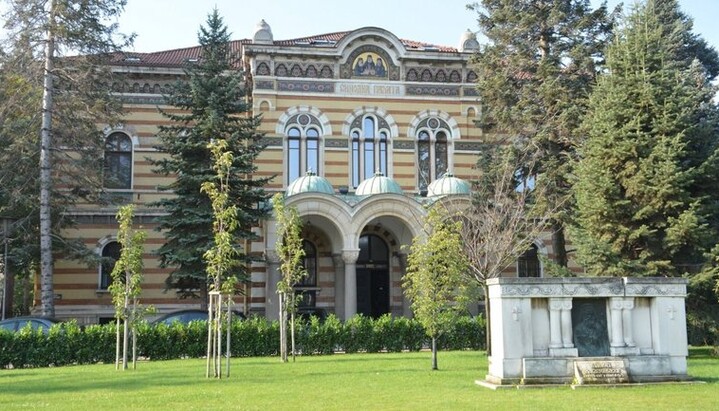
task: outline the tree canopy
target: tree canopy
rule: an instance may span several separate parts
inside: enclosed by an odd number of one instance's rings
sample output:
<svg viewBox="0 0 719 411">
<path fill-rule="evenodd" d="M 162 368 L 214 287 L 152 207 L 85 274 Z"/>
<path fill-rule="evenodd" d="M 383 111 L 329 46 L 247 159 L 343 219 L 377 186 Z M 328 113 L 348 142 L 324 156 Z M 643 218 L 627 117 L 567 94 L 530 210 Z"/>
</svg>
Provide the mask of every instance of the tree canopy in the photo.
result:
<svg viewBox="0 0 719 411">
<path fill-rule="evenodd" d="M 132 36 L 121 35 L 112 21 L 123 11 L 126 0 L 6 0 L 4 51 L 0 55 L 0 207 L 0 213 L 18 219 L 12 254 L 13 267 L 25 274 L 39 266 L 41 273 L 41 311 L 46 315 L 54 314 L 54 294 L 52 290 L 52 253 L 61 253 L 69 258 L 88 257 L 92 254 L 82 243 L 64 240 L 60 230 L 73 222 L 68 212 L 78 200 L 97 201 L 102 190 L 102 163 L 96 160 L 103 158 L 104 136 L 97 124 L 116 125 L 121 111 L 121 103 L 111 94 L 112 72 L 107 57 L 132 43 Z"/>
<path fill-rule="evenodd" d="M 168 154 L 166 158 L 153 162 L 158 173 L 174 176 L 173 182 L 160 188 L 176 194 L 155 203 L 168 213 L 159 219 L 159 228 L 165 235 L 166 241 L 159 250 L 161 266 L 174 269 L 166 282 L 167 288 L 176 289 L 182 296 L 195 296 L 195 290 L 201 290 L 201 296 L 205 296 L 207 287 L 207 263 L 203 256 L 213 245 L 213 213 L 210 198 L 199 190 L 203 184 L 217 179 L 208 145 L 213 138 L 226 140 L 226 151 L 232 153 L 232 164 L 228 173 L 228 203 L 237 205 L 237 229 L 232 232 L 233 244 L 237 248 L 238 258 L 242 263 L 233 273 L 239 281 L 249 280 L 249 264 L 255 259 L 248 251 L 249 242 L 257 237 L 253 230 L 267 213 L 263 206 L 268 197 L 263 188 L 269 179 L 255 176 L 255 159 L 264 147 L 261 134 L 256 131 L 261 119 L 252 115 L 245 97 L 245 79 L 240 60 L 230 51 L 228 30 L 215 9 L 208 17 L 205 25 L 200 28 L 198 38 L 202 50 L 199 61 L 188 65 L 185 78 L 176 83 L 166 98 L 166 105 L 181 109 L 180 114 L 163 109 L 162 113 L 172 124 L 160 127 L 158 149 Z"/>
<path fill-rule="evenodd" d="M 477 125 L 495 133 L 510 142 L 521 141 L 533 154 L 527 159 L 533 163 L 533 177 L 547 188 L 542 196 L 535 198 L 537 202 L 546 204 L 546 208 L 554 210 L 552 217 L 552 228 L 555 262 L 561 266 L 567 265 L 564 227 L 568 224 L 572 210 L 569 176 L 579 137 L 578 128 L 586 108 L 586 98 L 603 60 L 602 49 L 611 35 L 614 17 L 607 13 L 606 5 L 592 10 L 589 0 L 483 0 L 469 6 L 478 13 L 479 30 L 488 41 L 477 54 L 474 61 L 483 114 Z M 527 173 L 528 167 L 520 167 L 520 172 Z"/>
<path fill-rule="evenodd" d="M 437 338 L 443 333 L 447 331 L 457 318 L 466 308 L 468 293 L 473 284 L 466 281 L 465 275 L 468 265 L 462 246 L 461 230 L 462 222 L 452 220 L 441 207 L 433 207 L 428 210 L 428 214 L 424 222 L 424 236 L 414 238 L 408 258 L 407 272 L 403 278 L 403 286 L 405 294 L 411 302 L 411 307 L 416 318 L 424 327 L 427 334 L 432 339 L 432 369 L 437 370 Z"/>
<path fill-rule="evenodd" d="M 578 250 L 578 257 L 589 273 L 599 275 L 678 275 L 694 271 L 705 262 L 705 253 L 716 243 L 718 225 L 716 176 L 719 169 L 719 113 L 712 99 L 717 89 L 710 84 L 718 60 L 715 51 L 699 47 L 706 44 L 691 32 L 691 22 L 680 10 L 676 0 L 649 0 L 637 6 L 627 18 L 607 52 L 607 73 L 601 76 L 591 96 L 584 125 L 588 139 L 582 148 L 574 193 L 577 203 L 577 226 L 573 238 Z"/>
</svg>

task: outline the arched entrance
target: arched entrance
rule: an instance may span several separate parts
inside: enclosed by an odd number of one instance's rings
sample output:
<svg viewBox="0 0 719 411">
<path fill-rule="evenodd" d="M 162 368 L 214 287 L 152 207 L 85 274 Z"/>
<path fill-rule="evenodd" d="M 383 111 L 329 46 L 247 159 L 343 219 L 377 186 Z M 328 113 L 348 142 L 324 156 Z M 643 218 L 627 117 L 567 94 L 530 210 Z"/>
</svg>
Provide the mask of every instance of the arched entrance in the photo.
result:
<svg viewBox="0 0 719 411">
<path fill-rule="evenodd" d="M 389 278 L 390 259 L 388 246 L 383 239 L 376 235 L 361 235 L 359 242 L 360 251 L 356 267 L 357 289 L 357 313 L 376 318 L 389 312 L 389 299 L 390 295 Z"/>
</svg>

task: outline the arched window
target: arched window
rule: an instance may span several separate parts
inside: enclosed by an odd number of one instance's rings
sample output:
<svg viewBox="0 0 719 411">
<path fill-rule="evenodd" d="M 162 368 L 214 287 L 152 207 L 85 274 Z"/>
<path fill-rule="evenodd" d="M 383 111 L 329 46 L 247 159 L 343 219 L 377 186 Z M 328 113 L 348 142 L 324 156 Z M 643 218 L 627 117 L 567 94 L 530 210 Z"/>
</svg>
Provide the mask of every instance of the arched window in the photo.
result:
<svg viewBox="0 0 719 411">
<path fill-rule="evenodd" d="M 448 170 L 448 143 L 449 127 L 444 120 L 435 117 L 431 117 L 421 121 L 418 126 L 417 139 L 418 188 L 422 190 L 426 189 L 430 183 L 436 179 L 441 178 Z"/>
<path fill-rule="evenodd" d="M 111 274 L 114 268 L 116 261 L 120 259 L 121 246 L 119 242 L 115 241 L 112 241 L 105 244 L 101 252 L 101 256 L 102 258 L 99 270 L 99 290 L 107 290 L 112 282 Z"/>
<path fill-rule="evenodd" d="M 304 174 L 308 170 L 320 175 L 320 132 L 321 128 L 319 120 L 310 114 L 302 113 L 291 117 L 287 123 L 286 133 L 287 137 L 287 184 L 289 184 Z"/>
<path fill-rule="evenodd" d="M 534 244 L 532 244 L 529 249 L 518 258 L 517 267 L 517 273 L 518 277 L 541 277 L 541 267 L 538 255 L 538 247 Z"/>
<path fill-rule="evenodd" d="M 305 255 L 302 262 L 303 266 L 306 271 L 307 275 L 295 284 L 295 292 L 301 296 L 298 306 L 298 308 L 307 308 L 316 306 L 317 282 L 317 250 L 315 246 L 312 242 L 303 239 L 303 248 Z"/>
<path fill-rule="evenodd" d="M 131 189 L 132 167 L 132 142 L 129 136 L 120 132 L 111 133 L 105 140 L 104 165 L 104 187 L 111 189 Z"/>
<path fill-rule="evenodd" d="M 354 128 L 351 131 L 352 159 L 352 172 L 351 174 L 353 187 L 357 187 L 362 180 L 372 177 L 378 171 L 387 176 L 389 130 L 385 121 L 368 115 L 361 118 L 361 124 L 356 121 L 353 124 Z"/>
</svg>

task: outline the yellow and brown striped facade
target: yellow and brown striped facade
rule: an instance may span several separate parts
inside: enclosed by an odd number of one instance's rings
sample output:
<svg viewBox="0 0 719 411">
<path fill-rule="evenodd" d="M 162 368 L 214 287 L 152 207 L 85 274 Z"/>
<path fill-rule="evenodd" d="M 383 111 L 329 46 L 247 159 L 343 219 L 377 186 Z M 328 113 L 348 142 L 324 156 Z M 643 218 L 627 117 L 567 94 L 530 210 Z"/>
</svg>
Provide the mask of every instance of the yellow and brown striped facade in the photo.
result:
<svg viewBox="0 0 719 411">
<path fill-rule="evenodd" d="M 304 309 L 318 308 L 345 318 L 355 313 L 411 315 L 401 291 L 407 248 L 414 237 L 420 235 L 425 206 L 444 194 L 428 192 L 431 183 L 449 175 L 467 181 L 472 180 L 480 143 L 493 140 L 473 124 L 480 110 L 470 58 L 478 45 L 474 37 L 465 33 L 458 48 L 436 46 L 400 39 L 386 30 L 375 27 L 276 42 L 268 25 L 261 21 L 252 39 L 231 42 L 232 50 L 240 54 L 248 80 L 248 93 L 254 114 L 262 114 L 261 130 L 268 145 L 257 161 L 259 176 L 276 176 L 266 188 L 270 191 L 285 191 L 298 177 L 311 184 L 288 193 L 287 203 L 297 207 L 303 219 L 308 269 L 314 273 L 298 289 L 305 293 Z M 156 188 L 171 181 L 155 173 L 147 158 L 160 158 L 164 154 L 156 150 L 158 126 L 169 123 L 157 110 L 173 111 L 162 103 L 165 87 L 183 75 L 183 65 L 201 57 L 200 47 L 153 53 L 135 53 L 116 63 L 115 69 L 130 80 L 116 90 L 123 97 L 127 113 L 121 126 L 107 126 L 105 134 L 122 133 L 132 142 L 130 188 L 114 190 L 115 195 L 136 205 L 137 222 L 148 232 L 142 302 L 154 305 L 162 312 L 199 306 L 200 300 L 180 300 L 172 290 L 164 291 L 164 282 L 171 269 L 160 269 L 155 251 L 163 242 L 163 234 L 154 230 L 153 218 L 163 211 L 146 205 L 168 194 Z M 55 270 L 56 315 L 76 318 L 89 324 L 113 316 L 110 296 L 101 285 L 101 270 L 58 258 Z M 265 257 L 265 262 L 255 265 L 246 295 L 235 300 L 249 312 L 277 318 L 275 285 L 278 280 L 274 222 L 270 219 L 257 229 L 260 237 L 247 248 Z M 67 234 L 85 239 L 85 244 L 101 253 L 117 236 L 116 208 L 87 204 L 76 209 L 77 228 Z M 537 252 L 551 256 L 551 243 L 537 240 Z M 516 267 L 509 267 L 506 275 L 516 275 Z"/>
</svg>

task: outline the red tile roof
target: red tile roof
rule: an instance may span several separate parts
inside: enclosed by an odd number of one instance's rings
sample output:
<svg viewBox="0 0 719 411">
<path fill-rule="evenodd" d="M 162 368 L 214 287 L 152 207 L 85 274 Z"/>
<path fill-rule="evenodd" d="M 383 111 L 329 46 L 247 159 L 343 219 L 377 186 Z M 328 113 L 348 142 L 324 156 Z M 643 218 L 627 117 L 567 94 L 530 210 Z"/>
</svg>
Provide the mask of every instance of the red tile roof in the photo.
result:
<svg viewBox="0 0 719 411">
<path fill-rule="evenodd" d="M 185 48 L 147 53 L 140 53 L 134 52 L 118 53 L 113 56 L 112 64 L 124 66 L 167 67 L 181 67 L 195 59 L 199 59 L 201 55 L 201 46 L 194 46 Z M 336 43 L 352 31 L 343 31 L 285 40 L 274 41 L 274 46 L 287 46 L 334 47 Z M 456 53 L 457 49 L 453 47 L 443 46 L 409 40 L 399 39 L 408 50 L 417 50 Z M 239 53 L 243 44 L 251 44 L 251 39 L 243 39 L 229 42 L 232 53 Z"/>
</svg>

